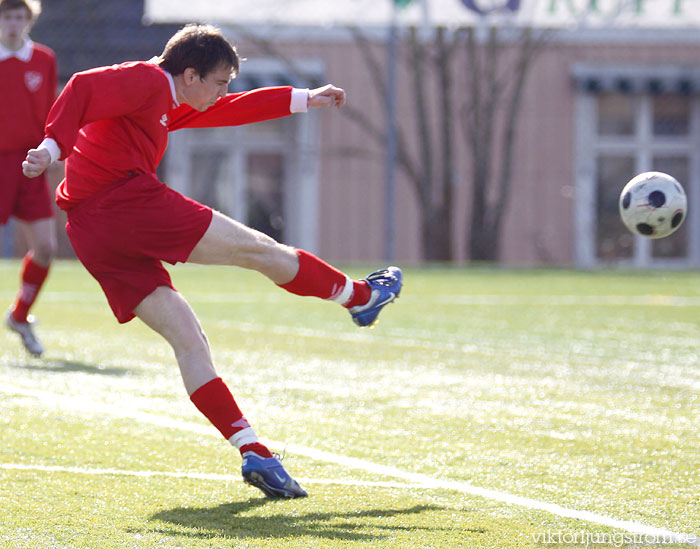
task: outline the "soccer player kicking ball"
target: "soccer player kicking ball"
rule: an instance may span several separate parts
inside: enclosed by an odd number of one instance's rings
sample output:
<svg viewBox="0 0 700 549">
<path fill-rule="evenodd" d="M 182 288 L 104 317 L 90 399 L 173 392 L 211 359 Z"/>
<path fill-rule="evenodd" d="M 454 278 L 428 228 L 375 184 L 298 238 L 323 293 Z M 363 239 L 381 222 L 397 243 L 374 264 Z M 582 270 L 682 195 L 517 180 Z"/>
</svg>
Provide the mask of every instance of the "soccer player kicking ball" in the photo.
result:
<svg viewBox="0 0 700 549">
<path fill-rule="evenodd" d="M 0 121 L 0 224 L 5 224 L 11 215 L 17 219 L 17 225 L 30 247 L 23 260 L 20 273 L 21 285 L 15 302 L 7 312 L 4 320 L 7 327 L 18 334 L 26 350 L 34 356 L 40 356 L 44 350 L 33 329 L 33 318 L 28 314 L 46 278 L 56 250 L 56 241 L 51 198 L 45 175 L 31 180 L 22 174 L 21 164 L 29 148 L 35 147 L 42 141 L 46 117 L 55 98 L 57 86 L 57 74 L 55 56 L 49 48 L 32 42 L 28 37 L 28 32 L 40 11 L 40 3 L 32 0 L 0 0 Z"/>
<path fill-rule="evenodd" d="M 124 323 L 136 316 L 171 343 L 187 391 L 193 403 L 243 455 L 242 477 L 271 497 L 302 497 L 308 495 L 258 439 L 213 365 L 207 339 L 191 307 L 175 289 L 161 261 L 232 265 L 257 270 L 290 293 L 335 301 L 348 309 L 356 325 L 372 326 L 382 308 L 398 297 L 402 284 L 402 273 L 396 266 L 373 273 L 363 280 L 353 280 L 312 254 L 280 244 L 269 237 L 177 193 L 156 178 L 155 171 L 165 149 L 168 132 L 182 128 L 225 126 L 250 123 L 305 111 L 309 107 L 342 106 L 346 100 L 344 90 L 330 85 L 308 91 L 286 87 L 265 88 L 237 94 L 227 94 L 228 85 L 239 69 L 239 56 L 217 28 L 206 25 L 188 25 L 176 33 L 168 42 L 161 56 L 148 62 L 130 62 L 75 74 L 50 110 L 41 146 L 28 152 L 22 168 L 28 177 L 39 176 L 54 160 L 66 158 L 66 177 L 57 190 L 57 202 L 67 213 L 67 233 L 79 259 L 100 284 L 118 321 Z"/>
</svg>

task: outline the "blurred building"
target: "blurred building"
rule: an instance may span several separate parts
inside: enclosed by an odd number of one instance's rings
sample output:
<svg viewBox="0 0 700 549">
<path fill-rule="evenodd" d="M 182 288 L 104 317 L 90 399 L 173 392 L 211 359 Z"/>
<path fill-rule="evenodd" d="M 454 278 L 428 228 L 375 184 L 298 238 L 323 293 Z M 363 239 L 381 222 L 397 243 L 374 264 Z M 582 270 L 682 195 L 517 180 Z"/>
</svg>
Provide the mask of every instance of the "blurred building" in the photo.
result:
<svg viewBox="0 0 700 549">
<path fill-rule="evenodd" d="M 507 206 L 499 260 L 506 265 L 565 265 L 591 267 L 611 265 L 692 267 L 700 265 L 700 218 L 694 215 L 700 202 L 700 35 L 695 19 L 683 22 L 678 2 L 669 2 L 665 21 L 654 15 L 660 27 L 599 25 L 556 31 L 547 41 L 529 76 L 517 129 L 513 183 Z M 171 186 L 293 245 L 308 248 L 333 261 L 379 261 L 385 253 L 385 172 L 383 147 L 362 127 L 342 113 L 321 111 L 247 127 L 173 132 L 162 175 Z M 166 40 L 180 24 L 198 18 L 219 24 L 233 39 L 246 62 L 231 88 L 236 91 L 264 85 L 290 84 L 307 87 L 330 81 L 347 89 L 350 103 L 376 122 L 385 120 L 385 106 L 364 52 L 345 28 L 276 27 L 236 20 L 225 2 L 147 1 L 146 12 L 150 17 L 168 10 L 170 24 L 143 25 L 143 1 L 65 1 L 44 2 L 44 12 L 32 36 L 56 49 L 63 78 L 80 69 L 133 59 L 146 59 L 160 52 Z M 677 234 L 659 241 L 635 239 L 624 229 L 617 215 L 617 195 L 634 174 L 651 169 L 669 172 L 687 187 L 690 215 Z M 396 223 L 395 260 L 406 263 L 422 261 L 418 198 L 414 188 L 399 169 L 393 207 Z M 457 168 L 454 198 L 453 257 L 458 262 L 467 260 L 471 161 L 461 120 L 456 120 Z M 406 69 L 411 53 L 404 44 L 400 49 L 397 98 L 398 120 L 409 136 L 416 125 L 410 71 Z M 363 30 L 377 59 L 384 64 L 386 32 L 374 22 Z M 456 71 L 455 94 L 468 93 Z M 455 64 L 470 71 L 466 53 Z M 418 156 L 417 140 L 407 145 Z M 457 0 L 436 0 L 436 4 L 461 3 Z"/>
</svg>

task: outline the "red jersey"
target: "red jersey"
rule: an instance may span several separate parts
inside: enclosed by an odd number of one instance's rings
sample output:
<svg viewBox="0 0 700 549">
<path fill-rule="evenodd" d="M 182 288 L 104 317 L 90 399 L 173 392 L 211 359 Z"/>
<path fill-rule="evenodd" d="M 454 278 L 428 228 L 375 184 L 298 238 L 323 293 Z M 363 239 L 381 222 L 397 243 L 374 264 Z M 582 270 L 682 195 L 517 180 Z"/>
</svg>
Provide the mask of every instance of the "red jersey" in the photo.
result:
<svg viewBox="0 0 700 549">
<path fill-rule="evenodd" d="M 0 120 L 0 153 L 21 152 L 38 146 L 44 135 L 44 125 L 50 108 L 56 96 L 57 84 L 57 70 L 54 52 L 45 46 L 26 40 L 24 45 L 19 51 L 13 52 L 0 45 Z"/>
<path fill-rule="evenodd" d="M 165 151 L 169 131 L 185 128 L 240 125 L 289 115 L 292 90 L 289 86 L 257 89 L 252 91 L 226 95 L 202 113 L 186 105 L 177 104 L 172 76 L 152 62 L 129 62 L 123 64 L 99 68 L 75 74 L 68 83 L 52 107 L 47 120 L 45 136 L 56 141 L 61 151 L 61 158 L 66 158 L 66 178 L 57 189 L 57 202 L 62 209 L 67 210 L 109 184 L 137 175 L 154 173 Z"/>
</svg>

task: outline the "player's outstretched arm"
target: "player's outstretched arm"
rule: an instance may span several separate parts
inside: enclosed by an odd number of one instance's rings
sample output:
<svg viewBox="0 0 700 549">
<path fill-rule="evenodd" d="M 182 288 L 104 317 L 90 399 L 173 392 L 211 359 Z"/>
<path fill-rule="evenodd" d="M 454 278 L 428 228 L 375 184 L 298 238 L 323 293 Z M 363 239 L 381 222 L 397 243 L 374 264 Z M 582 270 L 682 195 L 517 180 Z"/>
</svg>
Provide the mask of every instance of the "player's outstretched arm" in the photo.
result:
<svg viewBox="0 0 700 549">
<path fill-rule="evenodd" d="M 30 149 L 27 154 L 25 160 L 22 164 L 23 172 L 26 177 L 33 178 L 39 176 L 48 168 L 51 163 L 51 156 L 48 150 L 44 148 L 38 149 Z"/>
<path fill-rule="evenodd" d="M 346 94 L 344 90 L 329 83 L 328 85 L 318 88 L 313 89 L 309 91 L 308 104 L 309 107 L 319 107 L 332 106 L 339 108 L 345 104 L 346 98 Z"/>
</svg>

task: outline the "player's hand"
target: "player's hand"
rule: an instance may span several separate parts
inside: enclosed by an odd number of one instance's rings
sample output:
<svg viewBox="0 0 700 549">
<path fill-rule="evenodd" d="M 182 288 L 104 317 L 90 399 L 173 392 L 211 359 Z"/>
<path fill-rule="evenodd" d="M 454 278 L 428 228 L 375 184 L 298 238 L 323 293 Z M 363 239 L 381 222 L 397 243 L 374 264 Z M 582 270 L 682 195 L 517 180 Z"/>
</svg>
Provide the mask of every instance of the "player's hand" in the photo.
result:
<svg viewBox="0 0 700 549">
<path fill-rule="evenodd" d="M 344 90 L 329 84 L 328 85 L 318 88 L 309 91 L 308 106 L 311 107 L 319 107 L 332 106 L 339 108 L 345 104 L 346 98 L 346 94 Z"/>
<path fill-rule="evenodd" d="M 33 178 L 39 176 L 48 168 L 51 163 L 51 155 L 47 149 L 30 149 L 28 152 L 24 162 L 22 164 L 23 172 L 26 177 Z"/>
</svg>

